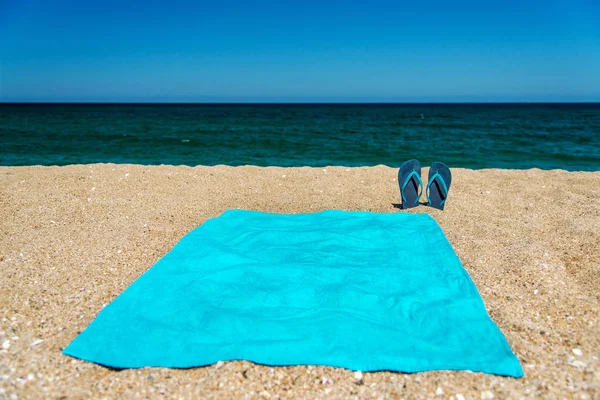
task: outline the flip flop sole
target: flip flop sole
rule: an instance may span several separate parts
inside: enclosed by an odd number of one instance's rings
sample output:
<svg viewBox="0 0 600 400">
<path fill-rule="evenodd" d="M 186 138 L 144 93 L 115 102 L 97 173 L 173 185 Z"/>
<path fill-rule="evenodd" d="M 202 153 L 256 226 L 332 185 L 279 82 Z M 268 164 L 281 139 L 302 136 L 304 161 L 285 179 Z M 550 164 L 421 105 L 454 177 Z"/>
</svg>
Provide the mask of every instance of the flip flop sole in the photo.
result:
<svg viewBox="0 0 600 400">
<path fill-rule="evenodd" d="M 429 170 L 427 189 L 428 205 L 434 208 L 442 210 L 444 209 L 452 179 L 450 169 L 444 164 L 440 162 L 433 162 Z"/>
<path fill-rule="evenodd" d="M 398 180 L 400 188 L 402 203 L 401 208 L 404 209 L 412 208 L 418 206 L 420 197 L 419 189 L 422 189 L 422 183 L 420 179 L 421 171 L 421 166 L 418 160 L 413 159 L 406 162 L 400 167 L 398 175 Z"/>
</svg>

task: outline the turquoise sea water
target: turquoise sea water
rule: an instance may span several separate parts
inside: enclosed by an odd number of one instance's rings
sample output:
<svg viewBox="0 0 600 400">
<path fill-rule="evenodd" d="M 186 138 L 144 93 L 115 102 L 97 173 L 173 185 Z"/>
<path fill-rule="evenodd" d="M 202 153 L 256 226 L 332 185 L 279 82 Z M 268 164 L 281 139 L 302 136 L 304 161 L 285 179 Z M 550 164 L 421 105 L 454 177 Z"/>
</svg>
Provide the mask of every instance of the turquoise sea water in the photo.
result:
<svg viewBox="0 0 600 400">
<path fill-rule="evenodd" d="M 480 168 L 530 168 L 578 170 L 600 170 L 600 103 L 588 104 L 341 104 L 234 105 L 130 104 L 0 104 L 0 165 L 58 165 L 96 163 L 117 163 L 195 165 L 324 166 L 328 165 L 365 166 L 381 164 L 396 167 L 409 158 L 417 158 L 425 165 L 441 160 L 451 167 Z"/>
</svg>

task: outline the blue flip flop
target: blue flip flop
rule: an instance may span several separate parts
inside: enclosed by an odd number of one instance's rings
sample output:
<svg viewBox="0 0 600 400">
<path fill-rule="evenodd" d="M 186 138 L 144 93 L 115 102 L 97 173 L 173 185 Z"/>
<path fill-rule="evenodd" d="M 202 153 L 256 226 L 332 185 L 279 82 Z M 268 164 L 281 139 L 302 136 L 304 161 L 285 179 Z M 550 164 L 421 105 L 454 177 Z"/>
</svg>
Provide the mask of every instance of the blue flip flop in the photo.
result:
<svg viewBox="0 0 600 400">
<path fill-rule="evenodd" d="M 452 178 L 450 170 L 446 165 L 440 162 L 435 162 L 430 166 L 426 193 L 428 204 L 431 207 L 443 210 L 445 205 L 451 183 Z"/>
<path fill-rule="evenodd" d="M 418 160 L 413 159 L 406 162 L 401 166 L 398 175 L 398 179 L 402 200 L 401 208 L 406 209 L 416 207 L 419 203 L 423 188 L 423 184 L 421 178 L 421 166 Z"/>
</svg>

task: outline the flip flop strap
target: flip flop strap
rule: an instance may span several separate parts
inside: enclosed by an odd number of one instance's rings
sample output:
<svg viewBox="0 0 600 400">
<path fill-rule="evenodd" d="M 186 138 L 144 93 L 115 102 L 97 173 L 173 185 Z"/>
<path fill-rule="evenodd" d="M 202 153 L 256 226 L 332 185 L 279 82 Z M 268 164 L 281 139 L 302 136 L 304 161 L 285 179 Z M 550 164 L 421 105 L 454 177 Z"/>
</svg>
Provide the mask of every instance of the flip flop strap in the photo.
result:
<svg viewBox="0 0 600 400">
<path fill-rule="evenodd" d="M 423 184 L 419 174 L 413 169 L 411 173 L 409 173 L 409 174 L 402 185 L 401 190 L 401 194 L 403 202 L 406 203 L 406 199 L 404 195 L 404 190 L 410 181 L 415 176 L 419 184 L 419 190 L 417 198 L 415 201 L 416 204 L 418 202 L 422 194 Z"/>
<path fill-rule="evenodd" d="M 448 189 L 442 177 L 439 173 L 436 172 L 430 179 L 426 188 L 426 195 L 428 203 L 429 204 L 431 204 L 429 193 L 430 193 L 430 187 L 433 182 L 437 179 L 441 184 L 441 186 L 443 190 L 443 194 L 444 200 L 442 200 L 440 204 L 443 205 L 447 197 L 448 193 Z"/>
</svg>

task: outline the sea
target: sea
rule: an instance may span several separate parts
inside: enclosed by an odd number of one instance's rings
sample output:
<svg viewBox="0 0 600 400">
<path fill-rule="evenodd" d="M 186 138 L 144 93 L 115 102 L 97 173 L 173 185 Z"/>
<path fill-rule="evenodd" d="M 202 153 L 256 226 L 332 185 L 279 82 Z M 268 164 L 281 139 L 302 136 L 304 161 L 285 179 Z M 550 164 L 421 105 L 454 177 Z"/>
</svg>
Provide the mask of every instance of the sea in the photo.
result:
<svg viewBox="0 0 600 400">
<path fill-rule="evenodd" d="M 94 163 L 127 163 L 149 165 L 242 165 L 300 167 L 385 165 L 398 168 L 405 160 L 416 158 L 425 166 L 439 160 L 451 167 L 521 169 L 563 169 L 571 171 L 600 171 L 600 103 L 562 104 L 223 104 L 15 104 L 1 103 L 0 108 L 0 166 L 89 164 Z"/>
</svg>

